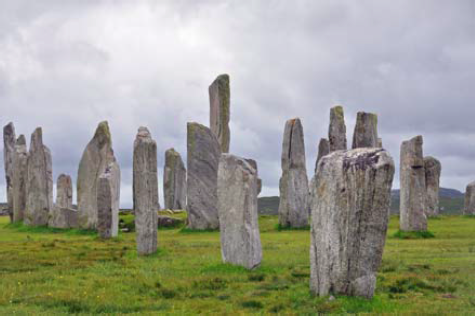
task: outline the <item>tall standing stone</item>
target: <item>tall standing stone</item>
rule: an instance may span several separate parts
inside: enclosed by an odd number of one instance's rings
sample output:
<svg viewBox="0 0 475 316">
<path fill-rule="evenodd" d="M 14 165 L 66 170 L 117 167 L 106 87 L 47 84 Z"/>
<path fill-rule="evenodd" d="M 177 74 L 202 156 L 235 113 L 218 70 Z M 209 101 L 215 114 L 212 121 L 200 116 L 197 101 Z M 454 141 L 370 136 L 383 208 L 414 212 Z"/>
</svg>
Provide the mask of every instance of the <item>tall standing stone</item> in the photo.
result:
<svg viewBox="0 0 475 316">
<path fill-rule="evenodd" d="M 217 207 L 217 176 L 220 153 L 220 147 L 216 137 L 209 128 L 197 123 L 187 123 L 187 198 L 188 228 L 202 230 L 219 228 L 218 212 Z"/>
<path fill-rule="evenodd" d="M 427 218 L 425 213 L 426 205 L 426 190 L 425 173 L 423 153 L 423 140 L 422 136 L 417 136 L 409 140 L 403 142 L 401 146 L 400 161 L 400 229 L 404 231 L 423 231 L 427 230 Z"/>
<path fill-rule="evenodd" d="M 119 212 L 120 188 L 120 170 L 118 164 L 115 162 L 111 162 L 107 167 L 105 171 L 99 178 L 97 185 L 97 229 L 98 233 L 101 238 L 110 238 L 118 236 Z"/>
<path fill-rule="evenodd" d="M 337 294 L 369 298 L 373 296 L 376 284 L 376 274 L 382 258 L 389 217 L 390 195 L 394 172 L 394 164 L 392 158 L 385 150 L 373 148 L 361 148 L 352 150 L 335 152 L 322 158 L 313 182 L 311 205 L 311 245 L 310 249 L 311 267 L 310 287 L 312 292 L 320 296 L 332 294 Z"/>
<path fill-rule="evenodd" d="M 97 212 L 97 188 L 99 177 L 103 174 L 110 163 L 115 162 L 115 158 L 112 148 L 112 140 L 108 124 L 105 120 L 99 124 L 93 138 L 88 144 L 84 151 L 79 165 L 77 182 L 78 218 L 80 227 L 84 229 L 96 229 L 98 217 Z"/>
<path fill-rule="evenodd" d="M 6 182 L 6 188 L 8 209 L 8 213 L 10 217 L 10 221 L 13 221 L 13 210 L 14 206 L 13 201 L 13 192 L 12 188 L 13 176 L 13 164 L 15 152 L 15 146 L 16 140 L 14 124 L 10 122 L 10 123 L 3 127 L 4 154 L 4 163 Z"/>
<path fill-rule="evenodd" d="M 186 169 L 179 153 L 172 148 L 166 151 L 165 154 L 164 181 L 163 179 L 164 187 L 164 192 L 165 208 L 172 210 L 182 210 L 186 208 Z"/>
<path fill-rule="evenodd" d="M 344 111 L 342 106 L 336 106 L 330 109 L 330 113 L 329 136 L 329 140 L 330 152 L 338 150 L 347 150 L 346 128 L 344 116 Z"/>
<path fill-rule="evenodd" d="M 425 210 L 426 212 L 426 216 L 437 216 L 439 213 L 439 191 L 441 171 L 441 163 L 436 158 L 428 156 L 429 157 L 424 157 L 425 181 L 426 183 L 426 206 Z"/>
<path fill-rule="evenodd" d="M 26 144 L 26 140 L 24 135 L 20 135 L 16 141 L 15 150 L 15 155 L 13 161 L 13 177 L 12 181 L 13 201 L 13 221 L 15 222 L 24 220 L 27 202 L 27 193 L 28 171 L 28 153 Z"/>
<path fill-rule="evenodd" d="M 144 127 L 140 127 L 134 143 L 133 164 L 133 177 L 134 205 L 137 249 L 138 255 L 145 255 L 153 253 L 157 250 L 157 239 L 158 217 L 159 204 L 158 189 L 157 156 L 157 144 L 152 138 L 148 129 Z"/>
<path fill-rule="evenodd" d="M 352 148 L 368 148 L 378 147 L 378 133 L 377 129 L 378 119 L 376 114 L 363 112 L 357 112 L 357 119 L 354 131 Z"/>
<path fill-rule="evenodd" d="M 24 224 L 32 226 L 41 226 L 48 225 L 49 215 L 54 205 L 53 200 L 52 160 L 50 151 L 43 143 L 41 128 L 37 128 L 32 135 L 27 165 L 28 174 L 27 191 L 28 195 Z"/>
<path fill-rule="evenodd" d="M 317 159 L 316 162 L 315 168 L 315 172 L 316 172 L 318 165 L 318 164 L 322 157 L 328 155 L 330 152 L 330 145 L 328 140 L 324 138 L 321 138 L 319 142 Z"/>
<path fill-rule="evenodd" d="M 469 183 L 466 188 L 465 197 L 464 212 L 462 212 L 466 215 L 475 215 L 475 181 L 470 183 Z"/>
<path fill-rule="evenodd" d="M 223 262 L 239 265 L 251 270 L 261 264 L 262 257 L 262 252 L 258 222 L 257 200 L 258 190 L 258 182 L 257 169 L 253 167 L 249 161 L 229 154 L 222 154 L 219 162 L 218 179 L 218 203 L 220 230 L 221 246 Z"/>
<path fill-rule="evenodd" d="M 217 138 L 220 145 L 221 152 L 228 153 L 230 145 L 230 131 L 229 127 L 230 115 L 230 92 L 229 75 L 225 74 L 222 74 L 215 79 L 213 83 L 209 87 L 210 109 L 210 128 Z"/>
<path fill-rule="evenodd" d="M 68 175 L 62 174 L 58 177 L 57 181 L 56 200 L 56 206 L 60 208 L 67 208 L 71 209 L 72 207 L 73 190 L 72 185 L 71 177 Z"/>
<path fill-rule="evenodd" d="M 286 121 L 284 133 L 281 161 L 282 173 L 279 186 L 280 193 L 279 212 L 279 224 L 283 227 L 294 227 L 296 228 L 308 226 L 308 209 L 307 204 L 309 185 L 306 170 L 305 149 L 303 128 L 299 118 Z"/>
</svg>

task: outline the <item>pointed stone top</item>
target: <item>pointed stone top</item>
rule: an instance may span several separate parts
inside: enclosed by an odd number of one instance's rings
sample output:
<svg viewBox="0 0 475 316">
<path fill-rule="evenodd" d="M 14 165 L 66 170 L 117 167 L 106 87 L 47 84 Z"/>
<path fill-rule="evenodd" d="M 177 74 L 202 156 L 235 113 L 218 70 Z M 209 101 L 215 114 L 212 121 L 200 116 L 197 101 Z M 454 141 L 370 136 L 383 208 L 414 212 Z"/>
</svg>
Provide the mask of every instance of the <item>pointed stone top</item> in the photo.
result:
<svg viewBox="0 0 475 316">
<path fill-rule="evenodd" d="M 22 134 L 17 138 L 16 143 L 16 145 L 20 146 L 25 145 L 26 145 L 26 139 L 24 135 Z"/>
<path fill-rule="evenodd" d="M 109 126 L 107 121 L 103 121 L 99 123 L 97 127 L 94 135 L 93 140 L 95 139 L 96 140 L 101 144 L 108 142 L 108 143 L 112 143 L 112 141 Z"/>
<path fill-rule="evenodd" d="M 5 135 L 6 134 L 14 134 L 15 132 L 15 128 L 13 122 L 10 122 L 6 125 L 5 125 L 3 129 Z"/>
<path fill-rule="evenodd" d="M 229 82 L 230 78 L 228 74 L 221 74 L 213 81 L 212 85 L 219 84 L 225 84 L 229 85 Z"/>
<path fill-rule="evenodd" d="M 330 109 L 330 112 L 331 116 L 333 115 L 341 119 L 344 119 L 344 111 L 342 106 L 340 105 L 336 105 Z"/>
<path fill-rule="evenodd" d="M 31 136 L 31 147 L 33 147 L 33 143 L 41 143 L 42 145 L 42 129 L 41 127 L 37 127 L 34 131 Z"/>
<path fill-rule="evenodd" d="M 137 137 L 146 138 L 151 138 L 151 134 L 147 127 L 141 126 L 138 130 Z"/>
</svg>

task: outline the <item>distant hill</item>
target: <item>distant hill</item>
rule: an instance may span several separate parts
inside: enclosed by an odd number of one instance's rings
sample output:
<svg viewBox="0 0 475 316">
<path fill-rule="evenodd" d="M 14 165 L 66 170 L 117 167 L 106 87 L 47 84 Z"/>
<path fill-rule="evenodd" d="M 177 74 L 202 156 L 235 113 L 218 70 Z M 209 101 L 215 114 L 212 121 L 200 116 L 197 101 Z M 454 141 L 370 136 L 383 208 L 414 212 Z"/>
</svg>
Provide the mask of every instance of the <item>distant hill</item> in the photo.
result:
<svg viewBox="0 0 475 316">
<path fill-rule="evenodd" d="M 464 193 L 454 189 L 445 188 L 441 188 L 439 196 L 440 200 L 441 214 L 461 214 L 463 210 L 464 204 Z M 258 208 L 259 214 L 266 215 L 278 215 L 279 199 L 278 195 L 271 197 L 262 197 L 258 199 Z M 391 206 L 391 213 L 399 214 L 400 196 L 400 190 L 393 190 L 391 193 L 392 197 Z"/>
</svg>

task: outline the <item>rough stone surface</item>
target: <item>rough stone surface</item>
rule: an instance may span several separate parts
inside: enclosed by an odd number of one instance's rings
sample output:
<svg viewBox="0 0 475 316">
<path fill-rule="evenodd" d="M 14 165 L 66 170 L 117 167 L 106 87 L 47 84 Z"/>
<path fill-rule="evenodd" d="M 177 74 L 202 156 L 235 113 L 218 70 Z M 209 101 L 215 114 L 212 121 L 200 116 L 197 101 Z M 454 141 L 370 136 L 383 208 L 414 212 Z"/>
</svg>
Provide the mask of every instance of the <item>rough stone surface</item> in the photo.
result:
<svg viewBox="0 0 475 316">
<path fill-rule="evenodd" d="M 10 123 L 3 127 L 4 155 L 4 166 L 6 182 L 6 188 L 8 209 L 8 213 L 10 217 L 10 221 L 13 221 L 14 204 L 13 203 L 14 199 L 13 196 L 13 175 L 14 177 L 13 168 L 13 164 L 15 152 L 15 146 L 16 142 L 15 129 L 13 123 Z"/>
<path fill-rule="evenodd" d="M 229 75 L 224 74 L 217 77 L 213 83 L 209 87 L 210 109 L 210 128 L 217 138 L 220 145 L 221 152 L 228 153 L 230 145 L 230 131 L 229 127 L 230 115 L 230 92 Z"/>
<path fill-rule="evenodd" d="M 187 196 L 188 228 L 202 230 L 219 228 L 218 212 L 217 207 L 217 176 L 220 153 L 220 147 L 217 139 L 210 129 L 198 123 L 188 123 L 187 128 Z"/>
<path fill-rule="evenodd" d="M 330 152 L 338 150 L 347 150 L 346 128 L 343 108 L 340 106 L 336 106 L 330 109 L 330 113 L 329 136 L 328 141 L 329 139 Z"/>
<path fill-rule="evenodd" d="M 140 127 L 134 143 L 133 164 L 133 176 L 134 204 L 136 235 L 137 251 L 138 255 L 145 255 L 153 253 L 157 250 L 157 219 L 159 207 L 158 186 L 157 159 L 157 144 L 152 138 L 148 129 L 144 127 Z"/>
<path fill-rule="evenodd" d="M 15 153 L 13 163 L 13 177 L 12 181 L 13 201 L 13 221 L 15 222 L 24 220 L 27 202 L 27 193 L 28 171 L 28 153 L 26 144 L 26 140 L 24 135 L 20 135 L 16 142 L 15 149 Z"/>
<path fill-rule="evenodd" d="M 112 148 L 112 141 L 108 123 L 105 121 L 99 124 L 93 138 L 88 144 L 84 151 L 79 165 L 77 183 L 77 192 L 79 223 L 80 227 L 84 229 L 96 229 L 98 217 L 97 212 L 97 189 L 99 178 L 105 171 L 107 167 L 111 162 L 116 162 Z"/>
<path fill-rule="evenodd" d="M 383 148 L 383 142 L 382 138 L 378 138 L 377 148 L 378 147 L 379 148 Z"/>
<path fill-rule="evenodd" d="M 49 221 L 49 226 L 56 228 L 69 229 L 78 228 L 78 211 L 74 209 L 70 208 L 61 208 L 56 205 L 52 210 Z"/>
<path fill-rule="evenodd" d="M 425 172 L 423 154 L 423 140 L 422 136 L 417 136 L 409 140 L 403 142 L 401 146 L 400 161 L 400 229 L 404 231 L 423 231 L 427 230 L 427 218 L 425 213 L 426 191 Z"/>
<path fill-rule="evenodd" d="M 316 172 L 318 165 L 318 164 L 322 157 L 328 155 L 330 152 L 330 145 L 328 140 L 324 138 L 321 138 L 319 142 L 317 159 L 316 162 L 315 168 L 315 172 Z"/>
<path fill-rule="evenodd" d="M 256 173 L 258 173 L 257 162 L 253 159 L 246 159 L 246 160 L 256 171 Z M 259 195 L 261 193 L 262 187 L 262 179 L 258 177 L 257 180 L 257 194 Z"/>
<path fill-rule="evenodd" d="M 258 222 L 257 197 L 258 181 L 257 170 L 247 160 L 228 154 L 222 154 L 220 159 L 218 175 L 218 204 L 220 228 L 221 250 L 223 262 L 242 266 L 248 269 L 252 269 L 260 265 L 262 258 L 262 250 L 260 238 Z"/>
<path fill-rule="evenodd" d="M 172 148 L 166 151 L 165 154 L 164 181 L 163 179 L 164 187 L 164 194 L 165 208 L 172 210 L 181 210 L 186 209 L 186 169 L 179 153 Z"/>
<path fill-rule="evenodd" d="M 57 180 L 56 201 L 56 206 L 61 209 L 72 209 L 72 205 L 73 191 L 71 178 L 70 176 L 65 174 L 61 174 L 58 178 Z"/>
<path fill-rule="evenodd" d="M 475 215 L 475 181 L 467 185 L 465 195 L 464 215 Z"/>
<path fill-rule="evenodd" d="M 100 175 L 97 187 L 97 229 L 98 233 L 101 238 L 110 238 L 118 236 L 119 212 L 120 190 L 120 170 L 118 164 L 115 162 L 111 162 L 107 167 L 104 173 Z"/>
<path fill-rule="evenodd" d="M 352 150 L 335 152 L 322 158 L 314 179 L 312 189 L 311 220 L 311 245 L 310 249 L 311 267 L 310 288 L 313 293 L 320 296 L 335 294 L 372 298 L 375 288 L 377 270 L 381 263 L 389 219 L 390 195 L 394 172 L 394 164 L 392 158 L 385 150 L 373 148 L 361 148 Z"/>
<path fill-rule="evenodd" d="M 281 160 L 282 174 L 279 186 L 280 193 L 279 214 L 279 224 L 283 227 L 304 227 L 308 225 L 308 206 L 307 204 L 309 187 L 306 169 L 305 150 L 303 128 L 299 118 L 287 121 L 285 126 Z"/>
<path fill-rule="evenodd" d="M 363 112 L 357 112 L 357 119 L 354 131 L 353 138 L 352 148 L 368 148 L 378 147 L 378 133 L 377 129 L 378 119 L 376 114 Z"/>
<path fill-rule="evenodd" d="M 41 128 L 37 128 L 32 135 L 27 165 L 28 165 L 27 198 L 27 203 L 24 221 L 25 225 L 36 226 L 48 225 L 49 215 L 54 205 L 53 200 L 52 160 L 50 150 L 43 144 Z"/>
<path fill-rule="evenodd" d="M 426 216 L 437 216 L 439 213 L 439 193 L 441 170 L 441 163 L 436 158 L 428 156 L 429 157 L 424 157 L 425 179 L 426 185 Z"/>
</svg>

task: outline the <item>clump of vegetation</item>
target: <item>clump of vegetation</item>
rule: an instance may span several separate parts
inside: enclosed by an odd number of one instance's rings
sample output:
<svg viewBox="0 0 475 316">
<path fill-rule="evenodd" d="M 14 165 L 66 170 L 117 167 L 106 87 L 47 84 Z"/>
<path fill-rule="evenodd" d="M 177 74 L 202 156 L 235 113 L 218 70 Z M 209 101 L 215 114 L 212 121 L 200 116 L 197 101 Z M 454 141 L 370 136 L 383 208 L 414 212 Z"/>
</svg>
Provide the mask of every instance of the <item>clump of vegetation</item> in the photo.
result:
<svg viewBox="0 0 475 316">
<path fill-rule="evenodd" d="M 394 233 L 393 237 L 395 238 L 402 239 L 424 239 L 433 238 L 435 237 L 434 233 L 433 233 L 429 231 L 403 231 L 399 230 Z"/>
</svg>

